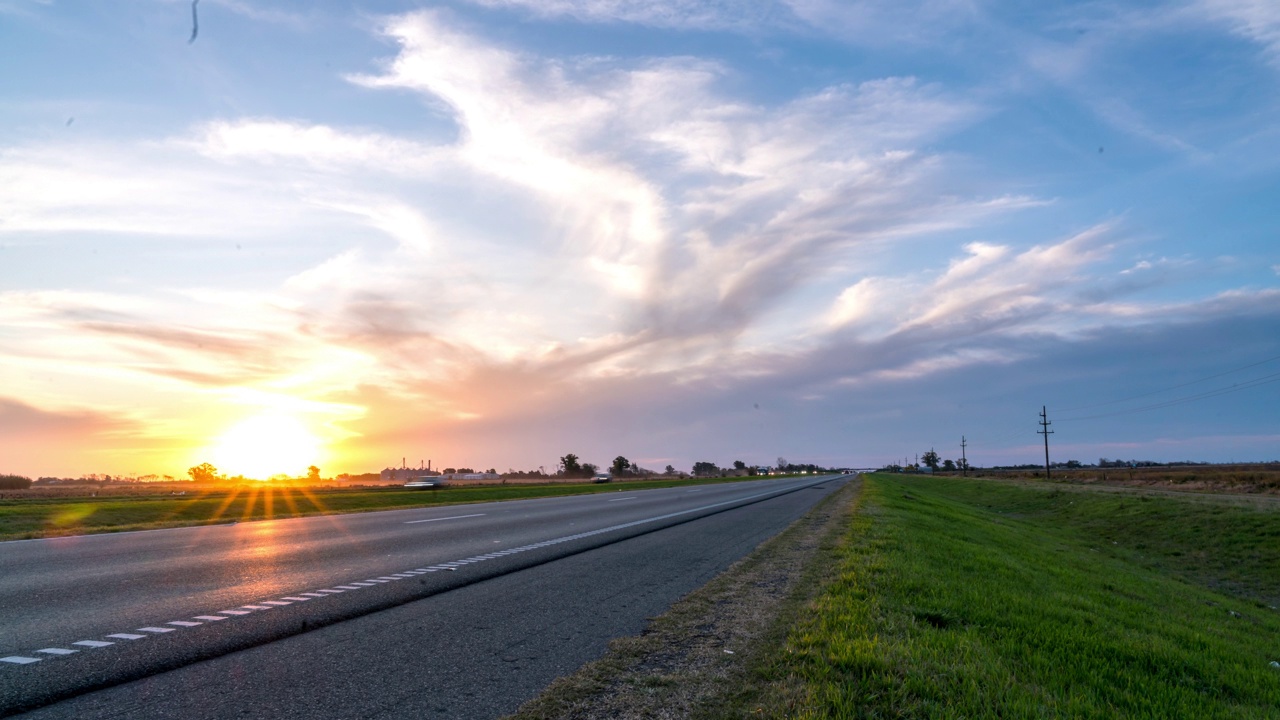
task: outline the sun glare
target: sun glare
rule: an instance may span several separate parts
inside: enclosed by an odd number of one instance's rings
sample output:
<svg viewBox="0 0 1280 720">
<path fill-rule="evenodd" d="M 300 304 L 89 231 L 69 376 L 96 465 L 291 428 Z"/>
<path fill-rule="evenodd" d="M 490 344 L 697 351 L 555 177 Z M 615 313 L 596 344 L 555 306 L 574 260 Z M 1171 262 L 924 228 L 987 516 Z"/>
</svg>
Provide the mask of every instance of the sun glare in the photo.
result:
<svg viewBox="0 0 1280 720">
<path fill-rule="evenodd" d="M 263 414 L 246 419 L 228 429 L 218 440 L 213 449 L 213 463 L 221 473 L 228 475 L 242 475 L 249 478 L 266 479 L 276 474 L 304 475 L 308 466 L 320 462 L 324 444 L 301 422 L 292 416 L 277 414 Z"/>
</svg>

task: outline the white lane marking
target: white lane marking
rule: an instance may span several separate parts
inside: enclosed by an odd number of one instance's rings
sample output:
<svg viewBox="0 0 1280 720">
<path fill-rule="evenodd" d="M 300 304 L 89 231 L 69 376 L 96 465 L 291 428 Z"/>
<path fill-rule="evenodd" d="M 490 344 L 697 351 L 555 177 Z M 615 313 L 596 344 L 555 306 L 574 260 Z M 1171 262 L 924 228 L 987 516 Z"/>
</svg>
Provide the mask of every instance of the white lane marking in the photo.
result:
<svg viewBox="0 0 1280 720">
<path fill-rule="evenodd" d="M 403 524 L 411 524 L 432 522 L 456 519 L 460 519 L 484 516 L 486 513 L 477 513 L 479 514 L 474 514 L 459 516 L 455 516 L 440 518 L 423 519 L 421 520 L 407 521 Z"/>
<path fill-rule="evenodd" d="M 767 491 L 756 494 L 599 529 L 551 539 L 536 543 L 386 576 L 308 593 L 300 593 L 304 597 L 289 596 L 277 601 L 263 601 L 258 605 L 246 605 L 237 610 L 223 610 L 219 616 L 207 615 L 194 617 L 199 620 L 216 621 L 230 619 L 227 615 L 242 616 L 254 610 L 264 610 L 334 594 L 410 577 L 415 575 L 443 570 L 455 571 L 460 566 L 551 546 L 562 543 L 736 503 L 740 503 L 768 496 L 777 496 L 788 491 Z M 23 656 L 0 657 L 0 662 L 23 664 L 40 662 L 41 658 L 31 658 Z M 56 655 L 74 654 L 79 651 L 60 648 L 44 648 L 34 652 Z M 78 641 L 71 644 L 92 648 L 109 646 L 116 643 L 101 641 Z M 156 634 L 173 632 L 175 628 L 159 627 L 143 627 L 137 631 Z M 116 633 L 105 637 L 130 640 L 142 639 L 148 636 L 128 633 Z M 412 521 L 408 523 L 425 522 L 483 516 L 484 512 L 470 515 Z M 166 624 L 182 627 L 195 627 L 204 623 L 185 621 L 171 621 Z M 636 499 L 638 495 L 610 499 L 609 502 Z M 822 485 L 825 481 L 809 483 L 808 486 Z M 699 487 L 685 492 L 700 492 Z"/>
<path fill-rule="evenodd" d="M 27 664 L 36 662 L 40 662 L 40 658 L 33 658 L 21 656 L 8 656 L 6 657 L 0 658 L 0 662 L 3 662 L 17 664 Z"/>
</svg>

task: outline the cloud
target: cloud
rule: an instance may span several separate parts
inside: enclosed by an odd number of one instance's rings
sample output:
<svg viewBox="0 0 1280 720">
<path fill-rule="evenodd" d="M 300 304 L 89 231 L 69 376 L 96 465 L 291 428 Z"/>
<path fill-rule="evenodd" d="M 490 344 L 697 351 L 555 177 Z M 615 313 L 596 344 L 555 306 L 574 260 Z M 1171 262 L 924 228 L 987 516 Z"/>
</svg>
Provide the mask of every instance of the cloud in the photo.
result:
<svg viewBox="0 0 1280 720">
<path fill-rule="evenodd" d="M 1196 4 L 1204 15 L 1228 26 L 1232 32 L 1263 46 L 1272 63 L 1280 66 L 1280 6 L 1268 0 L 1199 0 Z"/>
<path fill-rule="evenodd" d="M 785 14 L 785 5 L 772 2 L 735 3 L 723 0 L 471 0 L 474 4 L 491 8 L 512 8 L 522 10 L 544 18 L 568 17 L 585 22 L 624 22 L 657 27 L 715 29 L 753 26 Z"/>
<path fill-rule="evenodd" d="M 656 455 L 691 453 L 700 439 L 724 436 L 755 452 L 776 437 L 801 449 L 814 447 L 804 433 L 826 438 L 824 411 L 854 424 L 856 416 L 832 409 L 844 401 L 889 417 L 897 388 L 954 377 L 991 379 L 1013 366 L 1021 383 L 1045 349 L 1189 316 L 1229 317 L 1240 298 L 1158 305 L 1142 294 L 1170 277 L 1120 254 L 1124 227 L 1108 222 L 1054 238 L 975 228 L 1044 202 L 1008 190 L 975 160 L 936 150 L 994 111 L 982 101 L 906 75 L 837 83 L 765 102 L 734 90 L 741 79 L 727 64 L 690 57 L 546 57 L 463 31 L 446 13 L 422 11 L 386 19 L 381 31 L 396 47 L 377 72 L 346 79 L 373 92 L 408 92 L 451 116 L 459 132 L 446 140 L 340 124 L 259 116 L 205 120 L 160 140 L 70 145 L 45 142 L 0 147 L 0 236 L 39 246 L 104 234 L 148 238 L 157 252 L 174 244 L 271 242 L 270 251 L 235 263 L 207 252 L 190 261 L 79 291 L 0 292 L 0 334 L 16 339 L 0 357 L 0 387 L 22 387 L 30 407 L 71 407 L 77 395 L 116 412 L 145 397 L 135 416 L 191 443 L 250 407 L 290 402 L 332 427 L 356 468 L 423 443 L 477 448 L 510 437 L 487 463 L 519 462 L 579 437 L 606 455 L 602 433 Z M 581 12 L 698 24 L 721 6 L 551 3 L 546 12 Z M 841 8 L 812 2 L 802 9 L 815 19 Z M 210 417 L 168 420 L 211 405 Z M 747 398 L 763 409 L 739 418 Z"/>
</svg>

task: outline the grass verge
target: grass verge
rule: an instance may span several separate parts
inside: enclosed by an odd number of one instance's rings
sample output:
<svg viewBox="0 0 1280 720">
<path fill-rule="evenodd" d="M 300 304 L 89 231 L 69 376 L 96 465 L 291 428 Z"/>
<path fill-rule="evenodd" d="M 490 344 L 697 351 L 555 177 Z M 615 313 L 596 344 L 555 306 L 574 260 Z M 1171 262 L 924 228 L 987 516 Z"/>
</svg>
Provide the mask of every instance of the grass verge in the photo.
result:
<svg viewBox="0 0 1280 720">
<path fill-rule="evenodd" d="M 230 488 L 207 489 L 186 496 L 144 495 L 139 496 L 31 498 L 0 500 L 0 540 L 9 540 L 213 524 L 233 522 L 422 507 L 661 488 L 689 485 L 752 480 L 760 478 L 738 477 L 721 479 L 632 481 L 605 484 L 579 483 L 490 485 L 450 487 L 438 490 L 368 489 L 323 489 L 254 483 Z"/>
<path fill-rule="evenodd" d="M 1280 583 L 1276 565 L 1280 513 L 1273 510 L 1164 498 L 1117 497 L 979 481 L 875 475 L 865 478 L 859 508 L 839 548 L 836 575 L 778 647 L 755 666 L 755 681 L 722 706 L 720 715 L 813 718 L 1001 717 L 1090 718 L 1280 718 L 1280 643 L 1280 615 L 1268 603 Z"/>
</svg>

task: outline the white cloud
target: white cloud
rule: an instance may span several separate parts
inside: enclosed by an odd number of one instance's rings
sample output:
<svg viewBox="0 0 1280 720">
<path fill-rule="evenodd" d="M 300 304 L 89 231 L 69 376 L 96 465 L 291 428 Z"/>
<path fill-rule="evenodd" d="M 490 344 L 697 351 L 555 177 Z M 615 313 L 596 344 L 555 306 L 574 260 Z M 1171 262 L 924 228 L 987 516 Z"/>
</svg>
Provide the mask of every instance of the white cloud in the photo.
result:
<svg viewBox="0 0 1280 720">
<path fill-rule="evenodd" d="M 778 4 L 767 0 L 747 3 L 724 0 L 470 0 L 475 4 L 492 8 L 516 8 L 543 17 L 568 17 L 587 22 L 624 22 L 660 27 L 685 28 L 725 28 L 747 26 L 775 18 L 784 11 Z"/>
<path fill-rule="evenodd" d="M 1263 46 L 1274 64 L 1280 64 L 1280 5 L 1270 0 L 1198 0 L 1197 5 L 1207 16 L 1225 24 L 1235 33 Z"/>
</svg>

